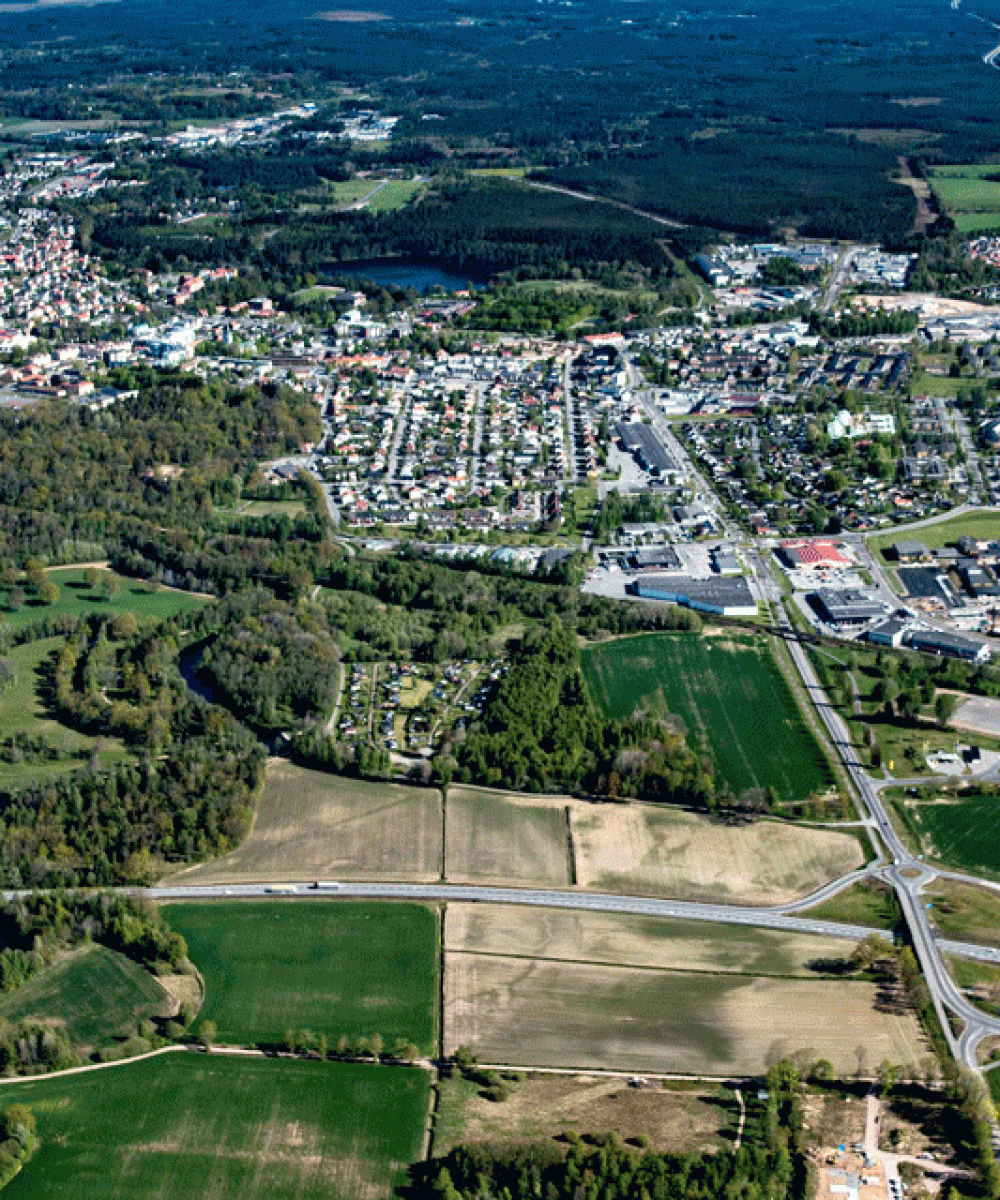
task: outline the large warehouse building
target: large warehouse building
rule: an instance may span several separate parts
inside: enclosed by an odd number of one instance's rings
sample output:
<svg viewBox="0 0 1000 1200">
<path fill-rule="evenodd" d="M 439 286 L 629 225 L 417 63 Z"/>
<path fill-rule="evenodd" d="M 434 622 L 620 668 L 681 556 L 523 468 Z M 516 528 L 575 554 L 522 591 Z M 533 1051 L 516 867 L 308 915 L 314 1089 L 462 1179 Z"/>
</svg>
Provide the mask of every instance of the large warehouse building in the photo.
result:
<svg viewBox="0 0 1000 1200">
<path fill-rule="evenodd" d="M 634 594 L 642 598 L 663 601 L 714 615 L 733 616 L 756 616 L 759 609 L 745 577 L 714 577 L 710 579 L 696 579 L 679 576 L 649 576 L 635 581 L 630 587 Z"/>
</svg>

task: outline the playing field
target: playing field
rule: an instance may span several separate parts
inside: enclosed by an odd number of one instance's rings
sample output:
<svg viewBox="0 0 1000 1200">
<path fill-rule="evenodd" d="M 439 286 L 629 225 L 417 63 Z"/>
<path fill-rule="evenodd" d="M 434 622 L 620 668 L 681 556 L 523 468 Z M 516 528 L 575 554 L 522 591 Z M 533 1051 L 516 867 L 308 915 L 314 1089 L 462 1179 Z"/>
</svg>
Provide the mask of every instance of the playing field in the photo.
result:
<svg viewBox="0 0 1000 1200">
<path fill-rule="evenodd" d="M 577 880 L 580 886 L 608 892 L 772 905 L 796 899 L 864 864 L 861 843 L 852 834 L 767 821 L 744 825 L 727 825 L 696 813 L 647 805 L 597 805 L 574 801 L 571 808 Z"/>
<path fill-rule="evenodd" d="M 37 1155 L 6 1189 L 6 1200 L 286 1200 L 387 1200 L 407 1165 L 419 1156 L 428 1103 L 428 1077 L 422 1070 L 287 1060 L 243 1058 L 178 1052 L 114 1068 L 67 1077 L 26 1081 L 3 1089 L 3 1103 L 28 1103 L 36 1117 L 42 1145 Z"/>
<path fill-rule="evenodd" d="M 444 939 L 445 950 L 485 955 L 713 973 L 766 974 L 816 979 L 818 961 L 849 957 L 856 945 L 849 940 L 741 926 L 577 910 L 532 908 L 504 905 L 449 903 L 445 914 Z"/>
<path fill-rule="evenodd" d="M 200 1017 L 216 1022 L 219 1044 L 255 1045 L 282 1042 L 288 1030 L 309 1029 L 334 1041 L 342 1034 L 350 1037 L 380 1035 L 389 1048 L 400 1036 L 427 1053 L 434 1048 L 437 1000 L 438 920 L 436 912 L 418 905 L 275 899 L 264 901 L 170 904 L 164 911 L 170 926 L 186 938 L 190 957 L 204 977 L 206 995 Z"/>
<path fill-rule="evenodd" d="M 15 682 L 0 694 L 0 742 L 18 733 L 44 738 L 46 743 L 69 756 L 60 761 L 23 761 L 16 763 L 0 761 L 0 788 L 18 786 L 30 781 L 47 779 L 67 774 L 87 765 L 98 741 L 65 726 L 52 716 L 45 698 L 54 657 L 63 645 L 63 638 L 53 637 L 14 647 L 5 654 L 15 671 Z M 106 770 L 128 757 L 119 739 L 103 738 L 97 753 L 99 767 Z"/>
<path fill-rule="evenodd" d="M 948 165 L 932 168 L 929 174 L 929 182 L 944 211 L 954 218 L 959 232 L 970 232 L 976 229 L 1000 227 L 1000 168 L 995 164 L 982 165 Z"/>
<path fill-rule="evenodd" d="M 258 801 L 252 832 L 236 851 L 179 873 L 174 880 L 194 883 L 332 879 L 389 879 L 430 881 L 440 878 L 442 829 L 440 792 L 434 790 L 355 780 L 300 768 L 281 759 L 269 762 L 264 789 Z"/>
<path fill-rule="evenodd" d="M 445 874 L 450 881 L 566 887 L 569 883 L 568 834 L 565 798 L 546 802 L 525 796 L 454 787 L 448 790 L 447 803 Z"/>
<path fill-rule="evenodd" d="M 950 793 L 930 794 L 920 799 L 906 798 L 903 803 L 921 837 L 921 848 L 925 854 L 957 868 L 1000 879 L 1000 841 L 997 837 L 997 826 L 1000 819 L 1000 795 L 980 791 L 973 788 L 956 796 Z"/>
<path fill-rule="evenodd" d="M 75 951 L 25 984 L 0 996 L 0 1017 L 13 1022 L 27 1018 L 37 1018 L 65 1027 L 72 1043 L 76 1049 L 94 1048 L 112 1038 L 134 1034 L 139 1022 L 150 1016 L 166 1015 L 173 1008 L 170 998 L 154 977 L 127 958 L 103 947 L 95 945 Z"/>
<path fill-rule="evenodd" d="M 47 576 L 59 589 L 58 599 L 51 605 L 38 605 L 30 599 L 18 610 L 0 609 L 0 620 L 18 629 L 37 620 L 67 615 L 82 617 L 94 612 L 111 616 L 127 612 L 133 613 L 140 622 L 145 618 L 165 619 L 184 612 L 196 611 L 210 602 L 208 597 L 166 589 L 150 592 L 134 580 L 116 576 L 118 590 L 111 599 L 104 599 L 99 586 L 91 590 L 84 581 L 84 571 L 78 567 L 47 571 Z M 102 578 L 110 573 L 102 570 L 97 573 Z"/>
<path fill-rule="evenodd" d="M 927 1051 L 915 1017 L 882 1014 L 873 1007 L 877 989 L 871 983 L 678 972 L 450 952 L 445 959 L 444 1052 L 468 1044 L 482 1061 L 527 1065 L 715 1074 L 762 1073 L 771 1060 L 801 1052 L 811 1060 L 827 1058 L 839 1075 L 870 1070 L 883 1060 L 915 1064 Z"/>
<path fill-rule="evenodd" d="M 718 782 L 725 782 L 738 795 L 751 787 L 773 787 L 783 800 L 797 800 L 833 785 L 834 777 L 823 753 L 805 722 L 765 640 L 738 636 L 704 638 L 687 635 L 654 634 L 623 638 L 582 651 L 583 671 L 595 702 L 611 717 L 628 717 L 638 710 L 657 715 L 679 717 L 693 749 L 707 748 L 715 758 Z"/>
</svg>

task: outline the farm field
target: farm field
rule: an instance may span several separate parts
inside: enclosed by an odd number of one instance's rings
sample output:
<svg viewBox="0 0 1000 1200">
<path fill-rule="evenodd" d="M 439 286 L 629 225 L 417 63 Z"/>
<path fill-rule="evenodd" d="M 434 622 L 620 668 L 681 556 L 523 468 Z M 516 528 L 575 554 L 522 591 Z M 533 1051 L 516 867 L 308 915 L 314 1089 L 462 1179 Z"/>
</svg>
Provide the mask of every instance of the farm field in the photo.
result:
<svg viewBox="0 0 1000 1200">
<path fill-rule="evenodd" d="M 657 634 L 617 639 L 609 643 L 585 648 L 581 654 L 584 674 L 594 700 L 608 716 L 627 717 L 639 708 L 655 715 L 680 717 L 693 749 L 708 748 L 715 758 L 717 781 L 727 783 L 737 796 L 752 787 L 774 788 L 782 800 L 800 800 L 814 792 L 824 792 L 835 780 L 826 757 L 807 726 L 765 640 L 741 636 L 711 637 Z"/>
<path fill-rule="evenodd" d="M 892 530 L 870 537 L 867 541 L 873 550 L 881 551 L 884 559 L 886 550 L 899 540 L 906 539 L 919 540 L 931 550 L 942 548 L 957 541 L 963 535 L 979 538 L 995 538 L 1000 517 L 1000 509 L 981 509 L 955 517 L 946 517 L 941 520 L 908 532 Z M 894 557 L 885 561 L 896 562 Z"/>
<path fill-rule="evenodd" d="M 379 1034 L 389 1048 L 400 1037 L 417 1045 L 424 1054 L 432 1051 L 436 1032 L 438 937 L 438 914 L 420 905 L 302 899 L 169 905 L 165 911 L 171 927 L 186 938 L 190 957 L 205 978 L 205 1000 L 199 1017 L 216 1022 L 219 1044 L 252 1045 L 281 1043 L 289 1030 L 307 1029 L 325 1034 L 332 1043 L 342 1034 L 352 1038 Z"/>
<path fill-rule="evenodd" d="M 920 834 L 920 850 L 928 857 L 962 870 L 992 878 L 1000 878 L 1000 842 L 995 834 L 1000 813 L 1000 793 L 971 788 L 956 795 L 949 792 L 934 793 L 929 791 L 916 798 L 908 795 L 900 800 L 915 830 Z"/>
<path fill-rule="evenodd" d="M 63 644 L 62 637 L 52 637 L 15 647 L 5 654 L 14 669 L 16 678 L 12 686 L 0 693 L 0 743 L 15 734 L 43 737 L 48 744 L 74 756 L 63 761 L 22 761 L 18 763 L 0 762 L 0 788 L 17 786 L 33 780 L 47 779 L 67 774 L 88 764 L 96 747 L 99 767 L 106 770 L 129 756 L 119 739 L 101 738 L 99 747 L 97 740 L 71 729 L 52 717 L 43 699 L 48 666 Z"/>
<path fill-rule="evenodd" d="M 652 1150 L 692 1153 L 713 1152 L 726 1144 L 718 1136 L 729 1115 L 713 1090 L 678 1090 L 652 1085 L 642 1089 L 631 1088 L 619 1077 L 529 1075 L 511 1087 L 509 1098 L 500 1105 L 484 1097 L 478 1084 L 458 1077 L 441 1082 L 433 1150 L 434 1157 L 445 1154 L 458 1142 L 539 1140 L 556 1137 L 569 1129 L 581 1134 L 615 1131 L 623 1140 L 645 1134 Z"/>
<path fill-rule="evenodd" d="M 971 232 L 977 229 L 1000 227 L 1000 170 L 996 164 L 981 165 L 945 165 L 933 168 L 929 171 L 929 182 L 944 211 L 953 217 L 959 232 Z"/>
<path fill-rule="evenodd" d="M 566 887 L 569 883 L 568 834 L 565 799 L 541 801 L 535 798 L 451 786 L 447 793 L 445 875 L 451 881 Z"/>
<path fill-rule="evenodd" d="M 35 621 L 67 615 L 82 617 L 94 612 L 111 616 L 131 611 L 139 621 L 150 617 L 162 620 L 184 612 L 197 611 L 211 601 L 209 597 L 165 589 L 149 592 L 136 580 L 117 576 L 118 592 L 110 599 L 105 599 L 100 591 L 100 583 L 96 589 L 87 588 L 82 568 L 48 570 L 47 577 L 60 588 L 58 597 L 52 605 L 35 604 L 30 598 L 17 612 L 5 607 L 0 613 L 0 621 L 18 629 Z M 102 577 L 113 572 L 99 571 Z"/>
<path fill-rule="evenodd" d="M 925 888 L 923 894 L 926 902 L 933 904 L 931 919 L 943 936 L 948 939 L 995 946 L 1000 945 L 1000 894 L 990 889 L 977 887 L 938 878 Z"/>
<path fill-rule="evenodd" d="M 798 898 L 864 864 L 861 843 L 852 834 L 768 821 L 739 826 L 725 825 L 698 813 L 647 805 L 594 805 L 574 801 L 571 810 L 578 885 L 601 891 L 774 905 Z"/>
<path fill-rule="evenodd" d="M 296 881 L 323 879 L 391 879 L 429 881 L 440 878 L 442 829 L 440 792 L 433 790 L 349 779 L 299 767 L 280 759 L 268 763 L 263 791 L 257 803 L 252 831 L 240 847 L 229 854 L 178 873 L 173 880 L 200 884 L 283 880 Z"/>
<path fill-rule="evenodd" d="M 575 910 L 524 908 L 506 905 L 448 903 L 444 921 L 444 943 L 446 951 L 601 964 L 712 973 L 763 974 L 816 978 L 816 970 L 809 966 L 817 961 L 849 957 L 855 944 L 849 940 L 741 926 Z"/>
<path fill-rule="evenodd" d="M 422 1070 L 287 1060 L 259 1059 L 177 1052 L 103 1071 L 61 1078 L 31 1080 L 6 1088 L 5 1103 L 27 1103 L 36 1115 L 42 1144 L 39 1152 L 5 1190 L 8 1198 L 19 1200 L 160 1200 L 167 1197 L 188 1200 L 388 1200 L 406 1165 L 419 1155 L 428 1102 L 428 1077 Z"/>
<path fill-rule="evenodd" d="M 10 992 L 0 995 L 0 1018 L 13 1022 L 33 1016 L 65 1027 L 75 1049 L 93 1048 L 115 1037 L 133 1034 L 138 1023 L 147 1017 L 166 1015 L 174 1008 L 171 999 L 153 976 L 129 959 L 102 946 L 95 945 L 73 952 L 31 980 Z"/>
<path fill-rule="evenodd" d="M 527 1066 L 554 1066 L 720 1075 L 762 1073 L 774 1059 L 801 1052 L 809 1059 L 827 1058 L 838 1075 L 872 1070 L 882 1060 L 915 1065 L 928 1051 L 914 1015 L 894 1016 L 875 1010 L 876 986 L 869 982 L 676 972 L 451 952 L 445 955 L 444 1053 L 466 1044 L 484 1061 Z"/>
</svg>

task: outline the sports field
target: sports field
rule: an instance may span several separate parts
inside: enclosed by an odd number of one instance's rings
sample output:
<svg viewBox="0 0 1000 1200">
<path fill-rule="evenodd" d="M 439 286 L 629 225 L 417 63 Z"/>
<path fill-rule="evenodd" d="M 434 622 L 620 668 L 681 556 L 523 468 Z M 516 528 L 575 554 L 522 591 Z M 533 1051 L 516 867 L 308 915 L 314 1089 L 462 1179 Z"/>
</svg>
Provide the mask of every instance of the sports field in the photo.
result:
<svg viewBox="0 0 1000 1200">
<path fill-rule="evenodd" d="M 1000 841 L 997 837 L 997 827 L 1000 820 L 1000 794 L 973 789 L 955 795 L 951 793 L 929 794 L 919 799 L 907 797 L 903 802 L 921 839 L 921 849 L 928 856 L 960 869 L 994 878 L 1000 878 Z"/>
<path fill-rule="evenodd" d="M 534 798 L 452 786 L 447 795 L 445 875 L 450 881 L 566 887 L 569 883 L 568 834 L 565 799 L 555 799 L 547 803 Z"/>
<path fill-rule="evenodd" d="M 798 898 L 862 865 L 865 858 L 859 840 L 849 833 L 763 820 L 747 825 L 730 825 L 685 810 L 641 804 L 615 805 L 573 802 L 571 807 L 577 881 L 580 886 L 608 892 L 772 905 Z"/>
<path fill-rule="evenodd" d="M 129 959 L 104 947 L 94 945 L 73 952 L 25 984 L 0 996 L 0 1017 L 12 1022 L 36 1017 L 65 1027 L 75 1049 L 93 1048 L 112 1038 L 134 1034 L 138 1023 L 147 1017 L 165 1015 L 173 1008 L 170 998 L 154 977 Z"/>
<path fill-rule="evenodd" d="M 420 905 L 274 899 L 258 901 L 168 905 L 164 912 L 172 928 L 186 938 L 190 957 L 205 978 L 205 1001 L 199 1017 L 216 1022 L 219 1044 L 252 1045 L 282 1042 L 288 1030 L 308 1029 L 334 1042 L 341 1034 L 352 1038 L 379 1034 L 389 1048 L 400 1036 L 428 1053 L 435 1047 L 438 970 L 438 918 L 435 912 Z"/>
<path fill-rule="evenodd" d="M 876 1010 L 874 983 L 684 972 L 449 952 L 445 960 L 444 1048 L 447 1054 L 466 1044 L 484 1061 L 523 1065 L 718 1074 L 759 1074 L 775 1059 L 800 1052 L 810 1060 L 826 1057 L 839 1075 L 872 1071 L 882 1060 L 915 1065 L 928 1051 L 914 1015 L 894 1016 Z"/>
<path fill-rule="evenodd" d="M 440 878 L 442 829 L 440 792 L 434 790 L 355 780 L 301 768 L 280 759 L 268 763 L 263 791 L 258 801 L 252 831 L 237 851 L 178 873 L 174 880 L 201 884 L 284 880 L 345 879 L 392 879 L 430 881 Z"/>
<path fill-rule="evenodd" d="M 765 640 L 746 636 L 700 637 L 654 634 L 620 639 L 582 650 L 583 671 L 595 702 L 611 717 L 627 717 L 638 710 L 681 718 L 693 749 L 707 748 L 715 759 L 718 781 L 727 783 L 736 795 L 752 787 L 773 787 L 783 800 L 799 800 L 816 791 L 826 791 L 835 781 L 825 756 L 807 726 Z"/>
<path fill-rule="evenodd" d="M 32 738 L 43 737 L 47 744 L 73 756 L 60 761 L 24 761 L 13 763 L 0 761 L 0 788 L 17 786 L 29 781 L 47 779 L 66 774 L 87 765 L 97 741 L 64 725 L 53 717 L 45 701 L 50 667 L 63 643 L 63 638 L 53 637 L 14 647 L 4 655 L 15 669 L 15 682 L 0 694 L 0 742 L 16 734 L 25 734 Z M 128 756 L 119 739 L 101 738 L 98 760 L 101 769 L 109 769 Z"/>
<path fill-rule="evenodd" d="M 38 1154 L 5 1190 L 5 1200 L 302 1200 L 388 1200 L 406 1165 L 419 1156 L 428 1103 L 428 1077 L 422 1070 L 301 1061 L 197 1055 L 184 1051 L 109 1069 L 62 1078 L 30 1080 L 3 1089 L 3 1103 L 26 1102 L 37 1117 L 41 1145 Z"/>
<path fill-rule="evenodd" d="M 82 617 L 94 612 L 111 616 L 127 612 L 133 613 L 140 622 L 145 618 L 167 619 L 180 613 L 196 611 L 211 601 L 208 597 L 166 589 L 148 591 L 135 580 L 116 576 L 117 590 L 113 597 L 105 599 L 99 586 L 90 589 L 84 581 L 84 571 L 78 567 L 47 571 L 47 576 L 59 589 L 58 599 L 51 605 L 37 604 L 30 599 L 15 612 L 6 607 L 0 608 L 0 620 L 18 629 L 39 619 L 68 615 Z M 102 579 L 111 572 L 102 570 L 97 573 Z"/>
<path fill-rule="evenodd" d="M 929 173 L 929 182 L 944 211 L 953 218 L 960 232 L 971 232 L 979 229 L 1000 227 L 1000 167 L 996 164 L 981 165 L 945 165 L 932 168 Z"/>
<path fill-rule="evenodd" d="M 816 979 L 818 961 L 849 957 L 856 945 L 850 940 L 742 926 L 576 910 L 532 908 L 504 905 L 449 903 L 445 912 L 444 941 L 446 951 L 599 964 L 726 974 L 759 974 Z"/>
</svg>

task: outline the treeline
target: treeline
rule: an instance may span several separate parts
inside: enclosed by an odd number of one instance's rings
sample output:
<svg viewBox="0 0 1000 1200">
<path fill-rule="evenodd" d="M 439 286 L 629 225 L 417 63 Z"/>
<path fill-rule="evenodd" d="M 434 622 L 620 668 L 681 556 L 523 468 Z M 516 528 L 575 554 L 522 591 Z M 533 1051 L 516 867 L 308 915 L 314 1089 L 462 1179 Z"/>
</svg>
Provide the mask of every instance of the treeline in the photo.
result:
<svg viewBox="0 0 1000 1200">
<path fill-rule="evenodd" d="M 520 791 L 586 793 L 639 797 L 712 809 L 716 804 L 713 763 L 707 758 L 698 758 L 683 738 L 658 721 L 641 718 L 627 722 L 606 719 L 596 711 L 581 673 L 576 632 L 554 622 L 543 629 L 528 635 L 481 717 L 473 723 L 465 737 L 450 748 L 446 746 L 436 764 L 439 779 L 509 787 Z"/>
<path fill-rule="evenodd" d="M 103 885 L 150 882 L 168 862 L 188 861 L 224 852 L 242 839 L 250 825 L 253 794 L 263 778 L 264 749 L 254 736 L 229 713 L 193 695 L 179 674 L 176 632 L 169 624 L 121 643 L 109 642 L 106 627 L 99 621 L 66 641 L 56 669 L 55 701 L 62 720 L 86 732 L 124 737 L 140 756 L 103 775 L 89 771 L 0 793 L 0 879 L 5 887 Z"/>
<path fill-rule="evenodd" d="M 14 1104 L 0 1113 L 0 1189 L 11 1181 L 36 1152 L 40 1144 L 37 1134 L 36 1120 L 30 1108 L 21 1104 Z"/>
</svg>

